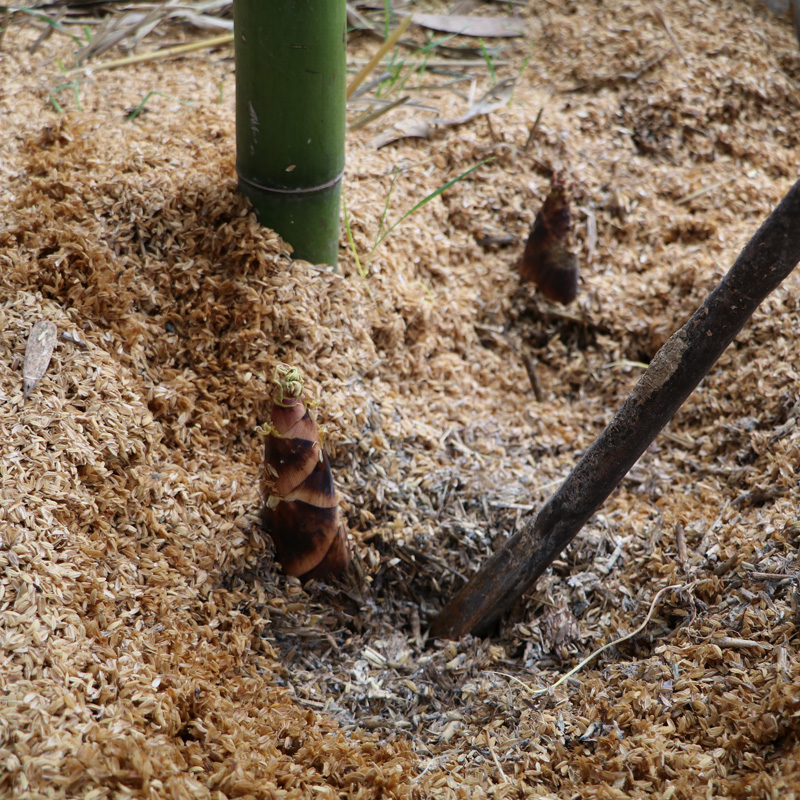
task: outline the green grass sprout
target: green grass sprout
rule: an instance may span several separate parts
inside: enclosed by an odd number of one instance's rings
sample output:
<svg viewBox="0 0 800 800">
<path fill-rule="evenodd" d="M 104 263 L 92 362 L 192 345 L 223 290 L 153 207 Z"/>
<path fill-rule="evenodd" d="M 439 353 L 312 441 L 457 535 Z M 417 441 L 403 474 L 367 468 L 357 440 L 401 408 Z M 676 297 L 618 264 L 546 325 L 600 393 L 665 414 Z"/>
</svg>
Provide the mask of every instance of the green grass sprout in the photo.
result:
<svg viewBox="0 0 800 800">
<path fill-rule="evenodd" d="M 494 60 L 486 48 L 483 38 L 479 39 L 480 46 L 490 74 L 491 85 L 493 86 L 497 83 L 494 64 Z"/>
<path fill-rule="evenodd" d="M 160 96 L 170 100 L 176 101 L 182 105 L 190 107 L 195 107 L 194 103 L 180 99 L 160 91 L 156 90 L 150 90 L 136 108 L 126 118 L 126 122 L 131 122 L 134 120 L 141 114 L 150 98 L 154 95 Z"/>
<path fill-rule="evenodd" d="M 389 206 L 390 201 L 397 179 L 402 171 L 398 169 L 394 173 L 390 187 L 390 188 L 387 194 L 379 226 L 373 246 L 370 252 L 370 256 L 373 254 L 379 242 L 379 238 L 383 230 Z"/>
<path fill-rule="evenodd" d="M 77 110 L 82 112 L 82 106 L 80 100 L 79 90 L 81 78 L 77 75 L 73 80 L 56 86 L 49 94 L 50 101 L 57 113 L 64 113 L 63 107 L 56 98 L 56 94 L 68 89 L 72 90 Z M 56 62 L 61 72 L 66 74 L 68 71 L 59 58 Z"/>
<path fill-rule="evenodd" d="M 395 14 L 392 5 L 391 0 L 384 0 L 384 39 L 388 38 L 390 34 L 390 28 L 391 20 Z"/>
<path fill-rule="evenodd" d="M 415 212 L 440 195 L 452 186 L 463 179 L 478 168 L 492 160 L 492 158 L 487 158 L 474 165 L 464 172 L 433 191 L 417 203 L 388 228 L 386 231 L 379 235 L 372 249 L 372 253 L 383 240 L 399 225 Z"/>
<path fill-rule="evenodd" d="M 75 36 L 65 29 L 58 21 L 51 18 L 45 14 L 28 8 L 17 8 L 15 10 L 36 18 L 63 34 L 69 37 L 78 45 L 82 47 L 83 43 L 81 39 Z"/>
<path fill-rule="evenodd" d="M 418 49 L 410 52 L 405 56 L 399 57 L 399 46 L 393 50 L 390 61 L 386 66 L 386 71 L 392 73 L 392 77 L 386 79 L 376 93 L 376 97 L 384 97 L 394 91 L 402 91 L 410 78 L 415 73 L 421 78 L 427 68 L 427 63 L 433 51 L 438 47 L 445 44 L 457 35 L 449 34 L 438 39 L 433 38 L 429 33 L 428 41 Z M 408 61 L 416 56 L 421 56 L 421 63 L 416 64 L 403 75 L 403 71 Z"/>
<path fill-rule="evenodd" d="M 361 278 L 365 280 L 369 277 L 371 260 L 377 248 L 395 228 L 415 212 L 440 195 L 455 184 L 483 165 L 493 160 L 492 156 L 481 161 L 436 189 L 417 203 L 388 228 L 384 230 L 391 198 L 396 183 L 401 173 L 407 170 L 398 169 L 393 173 L 392 180 L 385 202 L 378 229 L 368 256 L 364 262 L 360 259 L 355 244 L 344 194 L 342 196 L 345 228 L 349 246 L 353 255 L 357 271 Z M 370 287 L 370 295 L 372 298 L 372 292 Z"/>
<path fill-rule="evenodd" d="M 354 240 L 348 214 L 345 195 L 343 192 L 342 197 L 344 217 L 345 227 L 348 240 L 351 250 L 353 254 L 357 270 L 360 276 L 365 279 L 367 278 L 368 272 L 367 268 L 363 266 L 359 258 L 356 246 Z"/>
</svg>

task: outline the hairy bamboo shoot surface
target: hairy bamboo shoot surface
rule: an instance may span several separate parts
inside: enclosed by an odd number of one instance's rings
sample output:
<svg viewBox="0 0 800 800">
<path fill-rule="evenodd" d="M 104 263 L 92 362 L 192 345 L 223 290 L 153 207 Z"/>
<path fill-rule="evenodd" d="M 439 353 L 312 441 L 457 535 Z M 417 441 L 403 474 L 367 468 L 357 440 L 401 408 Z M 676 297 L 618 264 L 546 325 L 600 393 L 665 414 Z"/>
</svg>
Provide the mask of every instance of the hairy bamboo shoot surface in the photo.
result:
<svg viewBox="0 0 800 800">
<path fill-rule="evenodd" d="M 548 300 L 565 304 L 571 303 L 577 297 L 579 271 L 578 262 L 570 242 L 572 235 L 572 218 L 568 195 L 568 188 L 561 176 L 553 175 L 552 187 L 535 219 L 519 265 L 520 275 L 523 281 L 534 283 Z"/>
<path fill-rule="evenodd" d="M 269 423 L 258 430 L 265 436 L 265 455 L 262 493 L 265 503 L 263 518 L 264 527 L 274 541 L 277 559 L 287 574 L 303 578 L 321 578 L 342 573 L 348 566 L 350 557 L 329 461 L 320 441 L 319 432 L 302 399 L 303 381 L 298 368 L 280 365 L 275 370 L 271 413 Z"/>
</svg>

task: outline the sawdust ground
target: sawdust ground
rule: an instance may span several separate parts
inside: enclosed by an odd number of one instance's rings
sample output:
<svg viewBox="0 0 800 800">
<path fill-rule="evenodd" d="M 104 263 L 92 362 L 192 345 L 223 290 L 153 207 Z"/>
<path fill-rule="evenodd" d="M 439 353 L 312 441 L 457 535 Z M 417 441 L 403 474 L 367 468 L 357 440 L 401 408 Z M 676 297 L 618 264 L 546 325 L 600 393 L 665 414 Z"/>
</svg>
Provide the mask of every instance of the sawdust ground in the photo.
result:
<svg viewBox="0 0 800 800">
<path fill-rule="evenodd" d="M 700 302 L 797 175 L 799 56 L 789 26 L 748 3 L 688 0 L 667 9 L 680 54 L 647 3 L 537 3 L 521 11 L 530 35 L 505 45 L 501 78 L 523 71 L 511 105 L 484 119 L 375 151 L 370 128 L 349 135 L 346 194 L 357 249 L 369 253 L 395 169 L 390 220 L 482 158 L 494 159 L 408 219 L 376 250 L 365 281 L 344 247 L 337 275 L 292 260 L 280 239 L 257 226 L 234 186 L 232 57 L 227 50 L 81 77 L 76 89 L 58 90 L 73 45 L 56 37 L 29 55 L 30 30 L 11 28 L 2 44 L 0 235 L 0 441 L 0 683 L 0 788 L 9 797 L 793 797 L 800 786 L 800 667 L 797 656 L 798 277 L 792 276 L 765 304 L 702 385 L 580 536 L 491 639 L 431 643 L 425 629 L 438 608 L 563 478 L 625 397 L 645 363 Z M 259 438 L 271 368 L 278 360 L 300 365 L 319 407 L 356 552 L 372 581 L 365 593 L 284 579 L 258 526 Z M 519 289 L 512 263 L 545 192 L 551 165 L 573 180 L 582 266 L 581 295 L 566 315 Z M 28 330 L 42 316 L 87 345 L 60 340 L 47 376 L 23 405 L 20 368 Z M 640 625 L 657 590 L 673 583 L 643 634 L 607 651 L 551 696 L 532 696 L 593 650 Z M 419 94 L 451 119 L 465 107 L 430 71 Z M 526 348 L 536 359 L 544 398 L 535 399 L 521 356 Z M 516 245 L 484 251 L 479 234 L 511 233 Z M 522 149 L 540 107 L 543 118 L 530 150 Z M 153 89 L 144 113 L 131 123 L 124 119 Z M 486 68 L 473 70 L 480 91 L 489 86 Z M 369 53 L 375 42 L 355 39 L 353 53 Z"/>
</svg>

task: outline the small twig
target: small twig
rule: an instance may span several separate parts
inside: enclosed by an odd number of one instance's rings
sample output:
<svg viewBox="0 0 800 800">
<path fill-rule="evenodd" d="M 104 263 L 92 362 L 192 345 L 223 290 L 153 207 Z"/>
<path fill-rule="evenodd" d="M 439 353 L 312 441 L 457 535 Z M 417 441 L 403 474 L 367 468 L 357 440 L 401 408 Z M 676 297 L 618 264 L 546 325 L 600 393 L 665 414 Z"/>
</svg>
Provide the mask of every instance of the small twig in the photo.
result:
<svg viewBox="0 0 800 800">
<path fill-rule="evenodd" d="M 688 559 L 687 548 L 685 538 L 685 531 L 683 525 L 677 524 L 675 529 L 677 553 L 678 553 L 678 559 L 682 566 L 686 566 Z"/>
<path fill-rule="evenodd" d="M 534 139 L 544 110 L 544 105 L 539 110 L 532 126 L 531 125 L 530 131 L 523 149 L 526 153 L 528 151 Z"/>
<path fill-rule="evenodd" d="M 797 577 L 786 573 L 755 572 L 754 572 L 749 573 L 749 577 L 758 580 L 775 580 L 780 581 L 789 580 L 793 580 Z"/>
<path fill-rule="evenodd" d="M 662 10 L 656 6 L 652 11 L 661 24 L 672 42 L 676 50 L 683 60 L 686 66 L 690 66 L 689 61 L 676 38 L 666 17 Z"/>
<path fill-rule="evenodd" d="M 537 402 L 542 403 L 545 399 L 543 390 L 536 369 L 536 363 L 532 355 L 526 352 L 522 352 L 522 359 Z"/>
<path fill-rule="evenodd" d="M 697 198 L 703 195 L 711 192 L 734 181 L 737 176 L 734 176 L 706 187 L 704 187 L 681 198 L 676 201 L 676 205 L 682 205 L 688 203 Z"/>
<path fill-rule="evenodd" d="M 507 777 L 503 770 L 495 750 L 491 743 L 491 738 L 489 730 L 485 728 L 484 732 L 488 749 L 492 757 L 496 767 L 504 783 L 508 783 L 509 782 Z"/>
<path fill-rule="evenodd" d="M 752 647 L 764 649 L 772 649 L 772 645 L 767 643 L 760 642 L 739 638 L 725 636 L 718 639 L 713 639 L 709 642 L 720 646 L 736 648 L 747 648 Z"/>
</svg>

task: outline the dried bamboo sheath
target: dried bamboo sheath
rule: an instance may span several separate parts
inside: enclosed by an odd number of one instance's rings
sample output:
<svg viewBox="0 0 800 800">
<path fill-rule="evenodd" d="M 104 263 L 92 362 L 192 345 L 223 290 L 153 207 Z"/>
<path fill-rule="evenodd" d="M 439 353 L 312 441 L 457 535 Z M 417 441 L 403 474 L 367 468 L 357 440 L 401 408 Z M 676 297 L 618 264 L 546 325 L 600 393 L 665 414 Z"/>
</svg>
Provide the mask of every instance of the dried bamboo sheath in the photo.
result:
<svg viewBox="0 0 800 800">
<path fill-rule="evenodd" d="M 55 324 L 48 320 L 40 320 L 34 325 L 29 336 L 26 348 L 23 366 L 23 399 L 26 401 L 43 377 L 49 365 L 55 345 L 57 336 L 57 329 Z"/>
</svg>

